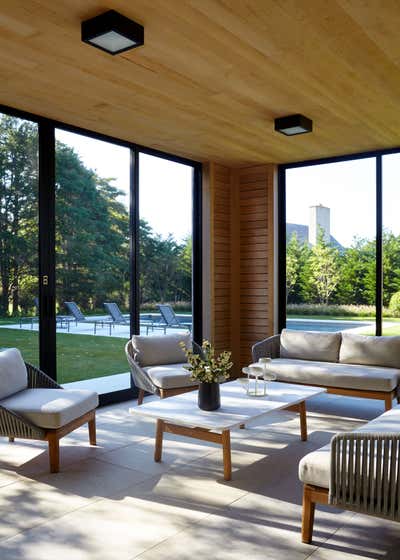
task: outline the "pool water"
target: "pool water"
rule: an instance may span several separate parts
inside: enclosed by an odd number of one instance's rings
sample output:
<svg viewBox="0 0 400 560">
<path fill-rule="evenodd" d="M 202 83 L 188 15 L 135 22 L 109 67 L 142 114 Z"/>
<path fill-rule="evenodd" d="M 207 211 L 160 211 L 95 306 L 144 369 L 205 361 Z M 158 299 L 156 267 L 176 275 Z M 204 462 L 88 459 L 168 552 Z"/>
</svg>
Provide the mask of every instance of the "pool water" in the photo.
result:
<svg viewBox="0 0 400 560">
<path fill-rule="evenodd" d="M 309 319 L 287 319 L 287 323 L 286 328 L 292 330 L 306 330 L 324 332 L 335 332 L 371 326 L 374 327 L 374 323 L 370 322 L 352 321 L 321 320 L 321 321 Z"/>
</svg>

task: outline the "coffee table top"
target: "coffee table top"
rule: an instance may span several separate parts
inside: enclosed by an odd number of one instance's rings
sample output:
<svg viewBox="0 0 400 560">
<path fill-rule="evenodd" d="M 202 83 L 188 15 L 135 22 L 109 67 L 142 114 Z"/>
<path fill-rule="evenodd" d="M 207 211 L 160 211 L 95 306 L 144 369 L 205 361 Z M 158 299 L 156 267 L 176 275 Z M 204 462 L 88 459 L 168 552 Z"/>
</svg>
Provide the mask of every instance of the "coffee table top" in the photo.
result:
<svg viewBox="0 0 400 560">
<path fill-rule="evenodd" d="M 232 381 L 220 385 L 221 399 L 221 407 L 215 411 L 203 411 L 197 407 L 198 391 L 192 391 L 172 397 L 151 402 L 129 409 L 129 413 L 151 417 L 187 427 L 196 427 L 219 431 L 237 427 L 241 424 L 260 418 L 270 413 L 299 403 L 316 395 L 326 392 L 324 388 L 276 382 L 269 383 L 267 387 L 267 395 L 263 397 L 249 397 L 238 381 Z"/>
</svg>

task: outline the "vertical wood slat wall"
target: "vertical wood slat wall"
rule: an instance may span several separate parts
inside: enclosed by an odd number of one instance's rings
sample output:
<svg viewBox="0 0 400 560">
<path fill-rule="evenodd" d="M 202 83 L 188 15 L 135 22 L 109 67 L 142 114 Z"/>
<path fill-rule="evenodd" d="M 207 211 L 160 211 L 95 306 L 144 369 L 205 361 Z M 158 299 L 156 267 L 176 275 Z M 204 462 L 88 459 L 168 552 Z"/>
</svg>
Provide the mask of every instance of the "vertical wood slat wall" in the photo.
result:
<svg viewBox="0 0 400 560">
<path fill-rule="evenodd" d="M 265 165 L 238 170 L 239 205 L 240 237 L 240 365 L 247 365 L 251 359 L 251 347 L 255 342 L 273 334 L 274 322 L 274 296 L 273 292 L 274 276 L 273 184 L 274 178 L 274 167 Z"/>
<path fill-rule="evenodd" d="M 205 298 L 210 298 L 210 328 L 211 338 L 218 351 L 228 349 L 232 350 L 235 367 L 234 374 L 239 374 L 242 366 L 248 364 L 251 359 L 251 347 L 256 341 L 273 334 L 274 324 L 274 297 L 273 290 L 274 278 L 273 199 L 275 166 L 267 165 L 238 169 L 232 169 L 211 162 L 207 167 L 207 176 L 210 200 L 210 294 L 204 294 Z"/>
</svg>

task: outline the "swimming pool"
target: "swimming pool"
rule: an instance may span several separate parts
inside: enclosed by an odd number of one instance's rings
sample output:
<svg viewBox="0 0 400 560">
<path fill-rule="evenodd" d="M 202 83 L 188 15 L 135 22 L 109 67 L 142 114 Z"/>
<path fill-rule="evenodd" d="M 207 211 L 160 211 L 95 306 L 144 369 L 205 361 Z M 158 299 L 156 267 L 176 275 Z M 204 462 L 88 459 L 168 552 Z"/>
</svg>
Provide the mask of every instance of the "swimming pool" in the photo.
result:
<svg viewBox="0 0 400 560">
<path fill-rule="evenodd" d="M 375 324 L 373 322 L 351 321 L 326 320 L 306 319 L 293 319 L 287 318 L 287 328 L 291 330 L 307 330 L 323 332 L 336 332 L 345 330 L 356 329 L 364 330 L 367 327 L 375 328 Z"/>
</svg>

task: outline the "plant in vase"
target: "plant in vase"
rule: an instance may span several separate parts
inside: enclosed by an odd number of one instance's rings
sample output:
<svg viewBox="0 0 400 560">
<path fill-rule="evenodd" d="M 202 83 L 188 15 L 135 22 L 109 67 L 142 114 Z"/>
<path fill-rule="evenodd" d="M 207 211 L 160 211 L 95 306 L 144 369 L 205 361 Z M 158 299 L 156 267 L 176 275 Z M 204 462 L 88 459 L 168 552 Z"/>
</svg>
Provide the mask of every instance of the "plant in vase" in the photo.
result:
<svg viewBox="0 0 400 560">
<path fill-rule="evenodd" d="M 184 366 L 191 374 L 191 378 L 199 382 L 198 404 L 200 409 L 209 411 L 218 409 L 220 406 L 220 396 L 219 383 L 229 378 L 229 371 L 232 367 L 231 356 L 231 352 L 225 351 L 216 356 L 214 348 L 209 341 L 204 340 L 201 347 L 201 354 L 196 353 L 191 349 L 187 349 L 183 342 L 181 345 L 185 352 L 189 364 Z"/>
</svg>

